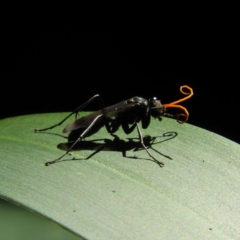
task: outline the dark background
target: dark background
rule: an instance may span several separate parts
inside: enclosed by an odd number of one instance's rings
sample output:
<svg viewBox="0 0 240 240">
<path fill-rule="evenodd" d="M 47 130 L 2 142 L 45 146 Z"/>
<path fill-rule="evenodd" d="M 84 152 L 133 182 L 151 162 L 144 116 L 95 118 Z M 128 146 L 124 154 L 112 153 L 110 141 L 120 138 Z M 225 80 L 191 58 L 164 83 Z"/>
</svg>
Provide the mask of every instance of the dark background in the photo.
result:
<svg viewBox="0 0 240 240">
<path fill-rule="evenodd" d="M 81 23 L 47 23 L 15 22 L 6 24 L 1 31 L 1 38 L 3 42 L 1 46 L 1 105 L 0 118 L 37 113 L 71 111 L 97 93 L 101 94 L 106 106 L 113 104 L 136 95 L 148 98 L 155 96 L 161 99 L 162 103 L 168 103 L 180 98 L 179 87 L 186 84 L 194 88 L 194 97 L 182 105 L 187 107 L 190 113 L 189 123 L 210 130 L 240 143 L 239 112 L 239 67 L 236 62 L 240 55 L 236 52 L 237 46 L 236 31 L 223 21 L 202 23 L 187 21 L 176 21 L 172 24 L 160 21 L 154 24 L 134 24 L 126 26 L 117 26 L 106 28 L 98 26 L 87 26 Z M 86 110 L 94 110 L 98 108 L 96 104 Z M 161 122 L 158 127 L 161 131 Z"/>
</svg>

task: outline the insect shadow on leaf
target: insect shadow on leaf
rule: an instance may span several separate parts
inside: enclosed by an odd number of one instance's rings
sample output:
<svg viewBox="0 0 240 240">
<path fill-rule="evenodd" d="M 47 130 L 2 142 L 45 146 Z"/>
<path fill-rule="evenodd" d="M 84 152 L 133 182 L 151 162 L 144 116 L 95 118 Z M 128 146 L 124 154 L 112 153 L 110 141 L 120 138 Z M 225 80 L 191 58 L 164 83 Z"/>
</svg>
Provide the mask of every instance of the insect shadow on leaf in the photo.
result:
<svg viewBox="0 0 240 240">
<path fill-rule="evenodd" d="M 74 159 L 67 159 L 59 160 L 59 162 L 65 161 L 78 160 L 87 160 L 89 159 L 98 153 L 104 151 L 121 152 L 123 157 L 135 159 L 142 159 L 136 156 L 127 156 L 127 152 L 132 150 L 134 152 L 145 150 L 139 141 L 139 138 L 127 138 L 126 137 L 127 141 L 120 139 L 116 134 L 111 134 L 115 139 L 97 139 L 86 141 L 88 140 L 78 142 L 72 149 L 72 151 L 90 150 L 94 152 L 87 157 L 83 159 L 81 159 L 74 157 Z M 171 160 L 172 158 L 164 154 L 153 148 L 153 145 L 162 143 L 166 141 L 170 140 L 174 138 L 178 135 L 176 132 L 166 132 L 162 136 L 152 137 L 147 135 L 143 137 L 143 142 L 146 147 L 151 149 L 161 155 Z M 56 146 L 60 149 L 66 151 L 72 146 L 73 142 L 68 142 L 66 143 L 60 143 Z M 152 158 L 149 159 L 141 158 L 145 160 L 149 160 L 155 162 Z M 161 139 L 157 141 L 157 139 Z"/>
</svg>

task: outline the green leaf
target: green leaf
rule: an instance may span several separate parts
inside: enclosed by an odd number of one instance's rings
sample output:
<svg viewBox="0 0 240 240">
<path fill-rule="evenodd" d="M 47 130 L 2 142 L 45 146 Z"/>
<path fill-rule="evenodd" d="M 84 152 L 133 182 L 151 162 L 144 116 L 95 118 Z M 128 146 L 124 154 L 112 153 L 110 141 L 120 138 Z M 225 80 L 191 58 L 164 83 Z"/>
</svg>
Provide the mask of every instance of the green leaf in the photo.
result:
<svg viewBox="0 0 240 240">
<path fill-rule="evenodd" d="M 71 120 L 60 126 L 46 132 L 34 133 L 34 129 L 47 127 L 57 123 L 65 117 L 67 113 L 56 113 L 24 116 L 0 120 L 0 197 L 46 217 L 52 220 L 78 235 L 88 239 L 192 239 L 193 235 L 195 239 L 240 239 L 240 192 L 239 163 L 240 149 L 238 144 L 210 132 L 188 124 L 179 124 L 173 120 L 164 118 L 162 122 L 153 119 L 148 129 L 143 130 L 143 135 L 151 135 L 149 149 L 150 153 L 160 161 L 166 163 L 162 169 L 150 159 L 146 151 L 142 149 L 138 143 L 137 129 L 131 135 L 125 135 L 121 129 L 116 134 L 119 139 L 108 134 L 104 127 L 98 133 L 86 139 L 81 146 L 82 150 L 76 149 L 61 161 L 46 167 L 45 162 L 54 160 L 64 153 L 62 149 L 68 146 L 66 137 L 61 131 Z M 124 157 L 124 149 L 128 157 Z"/>
</svg>

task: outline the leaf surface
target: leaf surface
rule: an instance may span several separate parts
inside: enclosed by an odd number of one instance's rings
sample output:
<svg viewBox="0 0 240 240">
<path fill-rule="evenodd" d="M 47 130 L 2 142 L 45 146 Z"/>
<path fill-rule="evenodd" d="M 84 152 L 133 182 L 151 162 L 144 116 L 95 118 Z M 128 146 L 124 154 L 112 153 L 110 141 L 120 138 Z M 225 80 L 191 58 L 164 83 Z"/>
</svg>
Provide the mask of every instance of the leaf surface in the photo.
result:
<svg viewBox="0 0 240 240">
<path fill-rule="evenodd" d="M 191 239 L 193 235 L 195 239 L 240 239 L 240 180 L 239 175 L 240 165 L 239 161 L 240 149 L 238 144 L 225 138 L 189 124 L 179 124 L 173 120 L 164 118 L 162 122 L 152 119 L 150 126 L 142 134 L 152 136 L 144 140 L 150 139 L 149 150 L 159 161 L 164 162 L 165 166 L 161 168 L 149 158 L 148 154 L 139 146 L 137 130 L 126 136 L 121 129 L 116 134 L 119 138 L 109 135 L 104 127 L 94 135 L 88 138 L 70 155 L 65 156 L 63 160 L 47 167 L 43 163 L 56 159 L 64 153 L 63 149 L 67 147 L 67 135 L 62 134 L 62 129 L 74 119 L 68 121 L 61 126 L 43 133 L 34 133 L 34 129 L 47 127 L 57 123 L 65 117 L 67 113 L 29 115 L 0 120 L 0 197 L 47 217 L 80 236 L 89 239 Z"/>
</svg>

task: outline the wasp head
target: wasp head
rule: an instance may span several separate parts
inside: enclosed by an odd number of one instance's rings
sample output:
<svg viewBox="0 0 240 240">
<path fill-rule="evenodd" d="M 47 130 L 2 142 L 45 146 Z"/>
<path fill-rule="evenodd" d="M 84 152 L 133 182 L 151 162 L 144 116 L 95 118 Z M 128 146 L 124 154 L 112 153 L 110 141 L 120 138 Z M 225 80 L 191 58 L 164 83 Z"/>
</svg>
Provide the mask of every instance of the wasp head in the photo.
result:
<svg viewBox="0 0 240 240">
<path fill-rule="evenodd" d="M 162 120 L 161 116 L 165 115 L 165 109 L 161 103 L 161 102 L 159 99 L 158 101 L 156 97 L 154 97 L 149 100 L 150 113 L 152 117 L 157 118 L 161 121 Z"/>
</svg>

